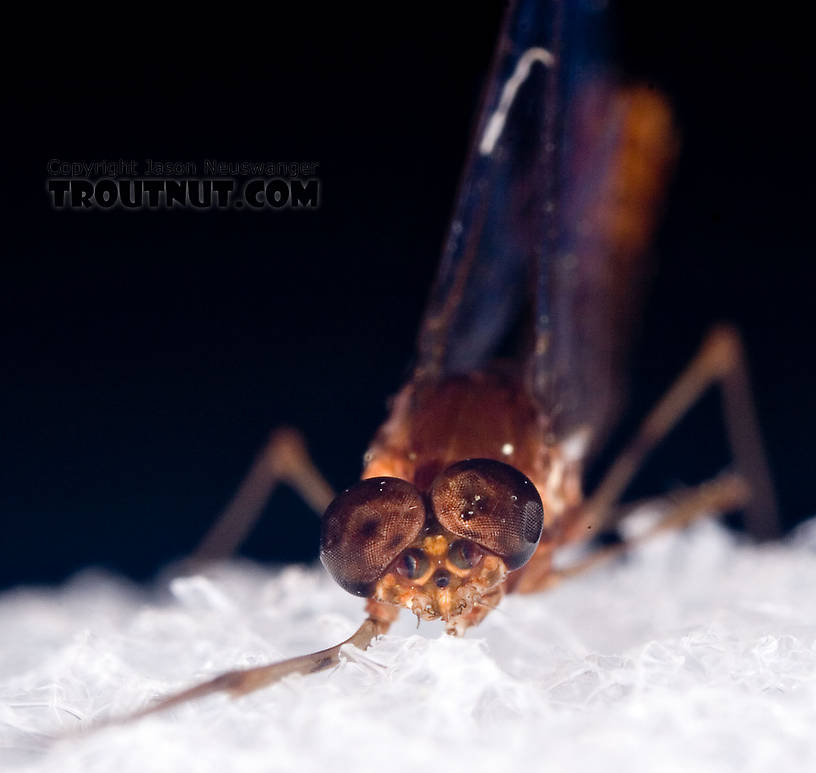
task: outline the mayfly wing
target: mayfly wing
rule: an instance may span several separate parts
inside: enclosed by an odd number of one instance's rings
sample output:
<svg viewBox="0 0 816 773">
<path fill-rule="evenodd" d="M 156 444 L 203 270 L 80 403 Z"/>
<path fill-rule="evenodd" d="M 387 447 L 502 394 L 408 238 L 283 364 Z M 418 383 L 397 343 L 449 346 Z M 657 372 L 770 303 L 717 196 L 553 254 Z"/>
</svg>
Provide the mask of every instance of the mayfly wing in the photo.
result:
<svg viewBox="0 0 816 773">
<path fill-rule="evenodd" d="M 541 195 L 546 196 L 547 177 L 542 172 L 547 93 L 551 87 L 552 44 L 556 31 L 558 8 L 550 3 L 520 2 L 508 7 L 483 93 L 481 105 L 437 275 L 419 335 L 416 379 L 434 379 L 474 370 L 494 356 L 507 333 L 531 299 L 529 270 L 544 237 Z"/>
<path fill-rule="evenodd" d="M 662 95 L 645 85 L 623 85 L 595 60 L 564 50 L 559 66 L 574 69 L 558 76 L 564 87 L 554 94 L 549 107 L 554 113 L 547 142 L 556 149 L 548 170 L 554 195 L 547 200 L 547 229 L 537 267 L 533 390 L 549 420 L 553 436 L 562 439 L 579 434 L 584 438 L 584 453 L 597 448 L 620 410 L 625 359 L 641 309 L 648 246 L 656 221 L 677 144 L 670 110 Z M 587 42 L 571 33 L 564 40 Z"/>
<path fill-rule="evenodd" d="M 607 15 L 600 3 L 526 2 L 515 3 L 508 9 L 488 81 L 438 274 L 419 336 L 417 378 L 438 378 L 476 369 L 493 357 L 516 322 L 526 313 L 535 330 L 529 342 L 535 352 L 529 382 L 555 437 L 562 438 L 579 428 L 590 428 L 596 444 L 614 416 L 620 391 L 622 366 L 644 266 L 643 253 L 674 146 L 668 110 L 659 95 L 645 88 L 622 88 L 608 67 Z"/>
</svg>

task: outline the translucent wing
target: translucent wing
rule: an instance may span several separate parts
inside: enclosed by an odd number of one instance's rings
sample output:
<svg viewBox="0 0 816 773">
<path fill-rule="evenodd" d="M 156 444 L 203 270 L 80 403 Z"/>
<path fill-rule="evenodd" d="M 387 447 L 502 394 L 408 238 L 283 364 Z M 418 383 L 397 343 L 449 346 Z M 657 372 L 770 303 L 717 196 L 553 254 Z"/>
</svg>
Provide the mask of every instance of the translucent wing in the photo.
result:
<svg viewBox="0 0 816 773">
<path fill-rule="evenodd" d="M 606 67 L 606 18 L 598 3 L 536 2 L 529 0 L 508 8 L 438 274 L 420 334 L 417 377 L 434 379 L 478 369 L 491 359 L 516 321 L 526 312 L 533 323 L 530 341 L 534 354 L 529 383 L 557 437 L 587 426 L 598 439 L 613 416 L 620 387 L 621 360 L 637 308 L 637 287 L 643 264 L 642 258 L 673 146 L 668 112 L 659 96 L 646 89 L 618 87 Z"/>
<path fill-rule="evenodd" d="M 547 71 L 554 58 L 551 46 L 557 36 L 558 10 L 556 4 L 525 2 L 508 8 L 484 93 L 480 115 L 464 171 L 439 270 L 419 338 L 418 377 L 435 378 L 475 370 L 493 355 L 529 297 L 529 269 L 542 244 L 546 225 L 543 216 L 553 178 L 546 173 L 549 159 L 544 156 L 549 115 L 547 95 L 554 87 L 553 70 Z M 508 102 L 505 92 L 525 55 L 524 73 Z"/>
<path fill-rule="evenodd" d="M 662 96 L 645 86 L 612 86 L 610 80 L 582 80 L 561 123 L 561 149 L 556 170 L 558 189 L 552 225 L 545 240 L 536 280 L 537 306 L 533 390 L 553 424 L 554 435 L 562 438 L 581 429 L 596 447 L 618 412 L 623 388 L 624 358 L 640 313 L 645 258 L 675 147 L 671 116 Z"/>
</svg>

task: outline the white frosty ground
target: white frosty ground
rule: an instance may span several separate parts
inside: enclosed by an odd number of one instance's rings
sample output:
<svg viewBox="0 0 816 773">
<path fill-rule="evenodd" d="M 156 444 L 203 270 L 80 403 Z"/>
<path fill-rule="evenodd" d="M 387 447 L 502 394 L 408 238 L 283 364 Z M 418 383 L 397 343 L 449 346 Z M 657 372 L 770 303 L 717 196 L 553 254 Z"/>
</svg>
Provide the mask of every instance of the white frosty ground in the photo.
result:
<svg viewBox="0 0 816 773">
<path fill-rule="evenodd" d="M 418 630 L 407 612 L 393 631 L 364 654 L 354 649 L 336 670 L 286 681 L 239 700 L 215 696 L 136 723 L 49 745 L 49 737 L 103 717 L 135 710 L 152 699 L 231 668 L 257 664 L 325 647 L 349 635 L 362 619 L 361 601 L 341 591 L 317 568 L 290 568 L 280 571 L 233 563 L 202 576 L 172 581 L 169 593 L 146 593 L 108 575 L 84 574 L 58 590 L 19 590 L 0 597 L 0 770 L 75 771 L 342 771 L 518 770 L 691 771 L 816 770 L 816 523 L 812 522 L 791 542 L 758 548 L 739 544 L 712 522 L 655 541 L 626 560 L 576 579 L 545 595 L 507 598 L 483 625 L 459 640 L 440 635 L 440 626 L 426 623 Z"/>
</svg>

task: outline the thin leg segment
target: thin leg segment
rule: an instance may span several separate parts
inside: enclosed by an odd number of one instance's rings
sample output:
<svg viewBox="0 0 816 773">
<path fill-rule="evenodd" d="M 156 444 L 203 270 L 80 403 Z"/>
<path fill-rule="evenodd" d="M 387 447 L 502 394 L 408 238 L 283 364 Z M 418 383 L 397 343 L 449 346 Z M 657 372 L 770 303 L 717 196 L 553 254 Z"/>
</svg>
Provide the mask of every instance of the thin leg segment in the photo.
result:
<svg viewBox="0 0 816 773">
<path fill-rule="evenodd" d="M 337 645 L 311 654 L 296 657 L 276 663 L 252 668 L 227 672 L 218 676 L 213 679 L 163 699 L 158 703 L 133 715 L 127 719 L 136 719 L 171 708 L 175 706 L 219 692 L 227 692 L 236 697 L 247 694 L 272 684 L 292 674 L 311 674 L 327 669 L 339 663 L 339 655 L 342 647 L 349 644 L 363 650 L 367 648 L 376 637 L 386 632 L 390 623 L 368 617 L 357 631 L 350 637 Z"/>
<path fill-rule="evenodd" d="M 548 562 L 546 566 L 540 565 L 538 571 L 523 573 L 511 589 L 518 593 L 533 593 L 548 589 L 564 580 L 575 576 L 616 558 L 663 532 L 684 528 L 700 518 L 716 513 L 728 512 L 746 505 L 752 495 L 751 488 L 739 474 L 725 473 L 718 477 L 680 494 L 661 518 L 652 527 L 642 534 L 619 544 L 599 549 L 583 560 L 563 569 L 553 570 Z"/>
<path fill-rule="evenodd" d="M 731 511 L 746 506 L 752 495 L 752 489 L 739 474 L 725 473 L 716 478 L 706 482 L 687 492 L 683 492 L 664 515 L 650 528 L 642 534 L 618 544 L 599 549 L 586 559 L 554 573 L 557 581 L 575 576 L 617 557 L 663 532 L 685 528 L 702 517 Z"/>
<path fill-rule="evenodd" d="M 330 648 L 267 665 L 227 672 L 207 681 L 164 698 L 155 704 L 128 716 L 92 726 L 85 732 L 91 732 L 110 725 L 127 723 L 215 693 L 226 692 L 237 698 L 275 683 L 292 674 L 310 674 L 328 669 L 339 663 L 341 649 L 346 645 L 352 645 L 362 650 L 367 649 L 376 637 L 385 634 L 398 615 L 398 609 L 370 600 L 366 607 L 368 617 L 354 634 L 342 642 Z"/>
<path fill-rule="evenodd" d="M 588 532 L 597 532 L 604 526 L 613 506 L 630 482 L 648 454 L 669 432 L 709 386 L 716 382 L 722 389 L 727 430 L 738 468 L 751 485 L 752 496 L 746 507 L 748 529 L 755 538 L 769 538 L 779 533 L 779 519 L 769 469 L 764 452 L 749 384 L 744 355 L 739 335 L 732 327 L 720 326 L 710 332 L 698 353 L 665 395 L 647 416 L 634 437 L 609 469 L 597 489 L 584 505 L 581 517 L 570 531 L 568 539 L 584 538 Z"/>
<path fill-rule="evenodd" d="M 192 563 L 202 563 L 227 558 L 234 553 L 255 525 L 277 484 L 282 483 L 289 485 L 321 516 L 335 496 L 334 492 L 311 460 L 301 433 L 291 428 L 280 428 L 273 432 L 268 442 L 253 464 L 230 503 L 199 544 L 190 559 Z"/>
<path fill-rule="evenodd" d="M 696 355 L 669 390 L 647 416 L 632 439 L 609 469 L 596 490 L 569 518 L 564 532 L 556 542 L 542 543 L 528 564 L 508 581 L 508 590 L 522 592 L 543 589 L 561 580 L 552 571 L 552 554 L 559 544 L 584 540 L 608 526 L 618 513 L 614 506 L 648 454 L 713 383 L 719 383 L 722 388 L 726 426 L 744 487 L 746 481 L 750 481 L 750 496 L 722 496 L 719 506 L 710 506 L 708 511 L 725 512 L 740 507 L 746 512 L 746 525 L 753 536 L 761 540 L 779 533 L 779 520 L 768 466 L 765 458 L 749 385 L 744 353 L 738 333 L 732 327 L 720 326 L 711 331 Z M 612 552 L 628 549 L 626 545 L 610 548 Z"/>
</svg>

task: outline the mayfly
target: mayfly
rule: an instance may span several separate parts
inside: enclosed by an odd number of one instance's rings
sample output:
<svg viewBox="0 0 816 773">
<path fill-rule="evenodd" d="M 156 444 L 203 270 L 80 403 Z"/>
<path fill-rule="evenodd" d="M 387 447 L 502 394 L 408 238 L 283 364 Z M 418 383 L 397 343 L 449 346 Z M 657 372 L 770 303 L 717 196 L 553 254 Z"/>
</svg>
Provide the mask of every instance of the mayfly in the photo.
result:
<svg viewBox="0 0 816 773">
<path fill-rule="evenodd" d="M 276 483 L 292 484 L 323 515 L 320 554 L 325 568 L 344 589 L 366 599 L 366 618 L 353 637 L 329 649 L 266 666 L 231 672 L 158 702 L 142 715 L 214 692 L 248 693 L 290 674 L 316 672 L 337 663 L 344 644 L 365 648 L 389 627 L 403 607 L 421 619 L 442 619 L 449 634 L 459 635 L 482 621 L 507 593 L 538 592 L 619 552 L 628 545 L 599 548 L 576 564 L 555 569 L 552 556 L 560 547 L 594 536 L 611 523 L 617 502 L 648 452 L 708 386 L 719 382 L 725 395 L 726 422 L 743 475 L 727 473 L 677 496 L 651 531 L 678 527 L 704 512 L 745 506 L 752 491 L 749 525 L 759 537 L 773 529 L 773 504 L 738 340 L 731 328 L 716 328 L 662 400 L 652 410 L 591 495 L 584 498 L 581 479 L 587 462 L 604 441 L 621 403 L 622 363 L 637 313 L 646 251 L 678 145 L 672 115 L 664 98 L 652 88 L 620 81 L 603 65 L 604 12 L 598 3 L 520 1 L 508 9 L 494 56 L 438 274 L 421 327 L 412 377 L 393 399 L 388 416 L 365 455 L 361 481 L 336 497 L 310 462 L 296 432 L 276 432 L 233 501 L 196 553 L 197 560 L 229 555 L 250 528 Z"/>
</svg>

